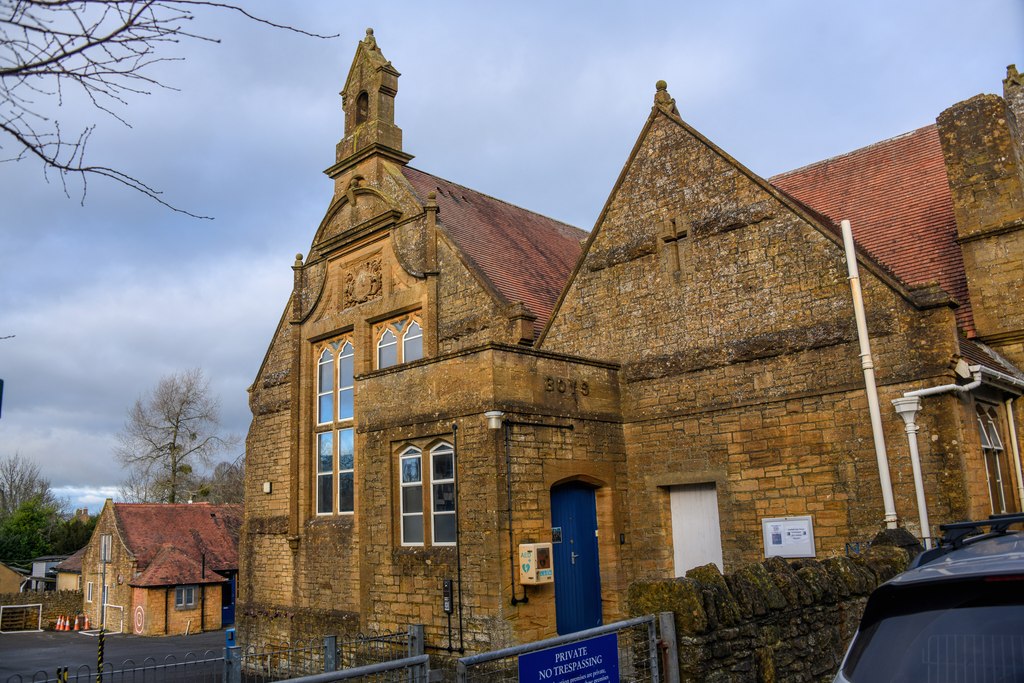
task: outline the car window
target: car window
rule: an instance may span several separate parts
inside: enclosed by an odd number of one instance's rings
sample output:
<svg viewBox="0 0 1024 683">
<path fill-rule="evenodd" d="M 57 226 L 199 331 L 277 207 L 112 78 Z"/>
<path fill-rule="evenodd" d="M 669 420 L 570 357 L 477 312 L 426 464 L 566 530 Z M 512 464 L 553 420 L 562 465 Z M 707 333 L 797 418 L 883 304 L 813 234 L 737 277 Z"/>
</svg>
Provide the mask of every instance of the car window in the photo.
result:
<svg viewBox="0 0 1024 683">
<path fill-rule="evenodd" d="M 843 670 L 844 677 L 855 683 L 952 682 L 1024 682 L 1024 576 L 962 581 L 935 582 L 916 586 L 885 586 L 873 595 Z"/>
</svg>

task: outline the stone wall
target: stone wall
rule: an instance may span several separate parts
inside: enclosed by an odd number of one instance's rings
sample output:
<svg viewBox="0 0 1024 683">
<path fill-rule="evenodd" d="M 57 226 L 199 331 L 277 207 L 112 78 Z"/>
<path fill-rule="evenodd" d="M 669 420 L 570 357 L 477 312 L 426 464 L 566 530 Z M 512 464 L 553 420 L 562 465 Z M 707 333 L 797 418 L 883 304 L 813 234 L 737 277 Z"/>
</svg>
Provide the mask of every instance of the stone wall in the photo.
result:
<svg viewBox="0 0 1024 683">
<path fill-rule="evenodd" d="M 0 593 L 0 605 L 9 605 L 42 604 L 42 628 L 51 631 L 55 626 L 58 617 L 63 616 L 73 617 L 81 613 L 83 595 L 82 591 L 32 591 L 17 593 Z"/>
<path fill-rule="evenodd" d="M 711 683 L 831 681 L 859 622 L 867 597 L 875 587 L 907 567 L 908 552 L 893 546 L 874 545 L 862 556 L 788 561 L 777 558 L 745 566 L 725 576 L 712 564 L 690 570 L 685 578 L 633 583 L 629 590 L 629 607 L 633 616 L 668 611 L 675 614 L 680 680 Z"/>
</svg>

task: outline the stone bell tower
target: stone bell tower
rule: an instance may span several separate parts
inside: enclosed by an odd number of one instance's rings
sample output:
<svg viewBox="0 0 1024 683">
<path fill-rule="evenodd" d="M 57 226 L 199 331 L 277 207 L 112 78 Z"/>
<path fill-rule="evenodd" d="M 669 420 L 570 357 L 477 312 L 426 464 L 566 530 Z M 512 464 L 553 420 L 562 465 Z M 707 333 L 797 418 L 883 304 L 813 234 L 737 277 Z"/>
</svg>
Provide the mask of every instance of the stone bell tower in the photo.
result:
<svg viewBox="0 0 1024 683">
<path fill-rule="evenodd" d="M 344 116 L 344 136 L 337 146 L 335 166 L 328 170 L 328 175 L 335 177 L 371 155 L 381 155 L 402 164 L 407 163 L 413 156 L 402 153 L 402 130 L 394 124 L 394 104 L 400 74 L 382 54 L 371 29 L 367 29 L 365 38 L 359 43 L 346 81 L 341 93 Z"/>
</svg>

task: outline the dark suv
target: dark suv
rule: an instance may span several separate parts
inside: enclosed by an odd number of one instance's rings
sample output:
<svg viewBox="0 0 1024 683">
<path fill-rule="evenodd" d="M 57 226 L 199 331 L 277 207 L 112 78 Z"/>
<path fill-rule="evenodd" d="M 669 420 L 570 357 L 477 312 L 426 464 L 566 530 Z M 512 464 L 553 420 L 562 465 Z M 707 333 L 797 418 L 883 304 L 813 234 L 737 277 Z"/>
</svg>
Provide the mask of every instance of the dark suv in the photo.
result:
<svg viewBox="0 0 1024 683">
<path fill-rule="evenodd" d="M 870 596 L 857 633 L 835 679 L 836 683 L 901 683 L 905 682 L 1010 683 L 1024 682 L 1024 533 L 1009 529 L 1024 522 L 1024 514 L 994 516 L 981 522 L 962 522 L 940 526 L 945 535 L 938 547 L 920 554 L 906 571 L 876 589 Z"/>
</svg>

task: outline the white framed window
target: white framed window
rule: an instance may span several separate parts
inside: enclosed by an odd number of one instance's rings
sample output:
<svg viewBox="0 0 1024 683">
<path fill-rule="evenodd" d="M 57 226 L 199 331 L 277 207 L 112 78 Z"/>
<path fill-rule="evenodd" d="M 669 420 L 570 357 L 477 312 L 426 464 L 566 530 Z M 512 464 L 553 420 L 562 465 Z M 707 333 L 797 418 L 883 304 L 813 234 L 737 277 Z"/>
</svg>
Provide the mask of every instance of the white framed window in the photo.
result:
<svg viewBox="0 0 1024 683">
<path fill-rule="evenodd" d="M 453 447 L 445 442 L 431 448 L 431 523 L 432 541 L 434 545 L 455 545 L 456 538 L 455 460 Z"/>
<path fill-rule="evenodd" d="M 316 393 L 317 413 L 314 437 L 315 513 L 319 516 L 353 513 L 355 492 L 354 403 L 355 348 L 351 340 L 344 338 L 317 347 L 317 388 Z"/>
<path fill-rule="evenodd" d="M 423 358 L 423 335 L 422 324 L 417 316 L 408 316 L 383 323 L 375 327 L 376 351 L 376 369 L 382 369 L 403 363 L 411 362 Z"/>
<path fill-rule="evenodd" d="M 330 348 L 325 348 L 321 354 L 318 362 L 317 401 L 317 424 L 325 424 L 332 422 L 334 418 L 334 354 Z"/>
<path fill-rule="evenodd" d="M 422 329 L 417 321 L 412 320 L 403 335 L 403 362 L 409 362 L 423 358 L 423 350 Z"/>
<path fill-rule="evenodd" d="M 424 544 L 423 499 L 422 454 L 418 448 L 410 447 L 403 451 L 400 457 L 400 503 L 401 525 L 401 543 L 405 546 L 413 545 L 420 546 Z"/>
<path fill-rule="evenodd" d="M 196 606 L 196 599 L 197 587 L 194 585 L 186 585 L 175 587 L 175 609 L 184 609 Z"/>
<path fill-rule="evenodd" d="M 338 360 L 338 420 L 349 420 L 354 418 L 354 346 L 347 341 L 340 349 Z"/>
<path fill-rule="evenodd" d="M 338 513 L 354 513 L 354 429 L 350 427 L 337 430 L 338 488 Z"/>
<path fill-rule="evenodd" d="M 101 561 L 109 563 L 111 560 L 112 536 L 111 534 L 101 534 Z"/>
<path fill-rule="evenodd" d="M 317 514 L 330 514 L 334 511 L 333 488 L 334 460 L 333 455 L 334 431 L 316 433 L 316 446 L 317 476 L 316 486 L 317 494 Z"/>
<path fill-rule="evenodd" d="M 88 581 L 86 589 L 86 602 L 93 602 L 93 596 L 94 584 L 92 581 Z"/>
<path fill-rule="evenodd" d="M 999 425 L 999 414 L 996 406 L 978 402 L 975 407 L 980 440 L 985 466 L 990 498 L 991 510 L 993 514 L 1000 514 L 1012 511 L 1013 504 L 1009 478 L 1009 464 L 1006 460 L 1005 448 Z"/>
<path fill-rule="evenodd" d="M 457 513 L 455 455 L 453 447 L 449 443 L 441 442 L 433 446 L 426 452 L 414 445 L 407 446 L 399 455 L 399 482 L 401 546 L 422 546 L 428 544 L 435 546 L 452 546 L 456 544 L 456 517 Z"/>
<path fill-rule="evenodd" d="M 379 370 L 385 368 L 398 364 L 398 351 L 397 338 L 394 332 L 390 328 L 386 328 L 380 336 L 377 343 L 377 366 Z"/>
</svg>

